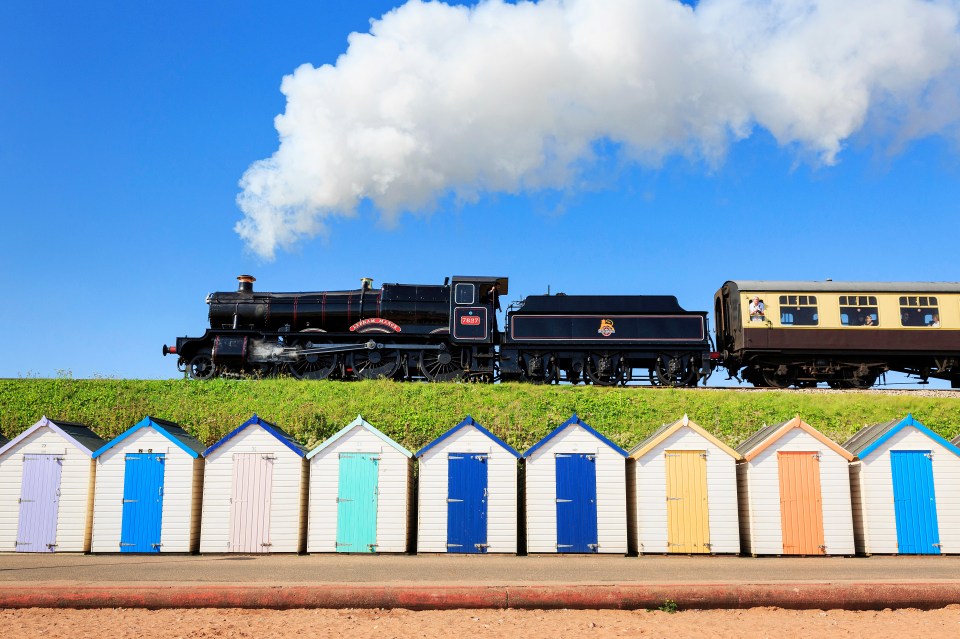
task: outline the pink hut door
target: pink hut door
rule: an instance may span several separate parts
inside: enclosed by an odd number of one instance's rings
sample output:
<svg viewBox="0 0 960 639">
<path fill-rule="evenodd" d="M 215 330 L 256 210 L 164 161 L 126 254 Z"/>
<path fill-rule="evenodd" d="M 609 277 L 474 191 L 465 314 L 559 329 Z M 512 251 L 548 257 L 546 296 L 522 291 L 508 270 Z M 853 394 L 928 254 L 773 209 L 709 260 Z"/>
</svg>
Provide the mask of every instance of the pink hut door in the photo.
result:
<svg viewBox="0 0 960 639">
<path fill-rule="evenodd" d="M 265 453 L 238 453 L 233 455 L 234 460 L 231 503 L 231 533 L 229 550 L 233 552 L 250 553 L 262 553 L 270 551 L 270 521 L 272 482 L 274 455 Z"/>
</svg>

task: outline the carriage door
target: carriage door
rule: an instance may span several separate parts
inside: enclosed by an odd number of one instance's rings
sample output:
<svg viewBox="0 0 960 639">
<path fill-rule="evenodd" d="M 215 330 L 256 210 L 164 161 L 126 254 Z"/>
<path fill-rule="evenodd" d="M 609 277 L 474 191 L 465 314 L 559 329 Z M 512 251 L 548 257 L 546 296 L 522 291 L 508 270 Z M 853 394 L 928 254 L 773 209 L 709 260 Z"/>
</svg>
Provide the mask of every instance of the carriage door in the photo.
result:
<svg viewBox="0 0 960 639">
<path fill-rule="evenodd" d="M 236 453 L 233 457 L 234 464 L 233 470 L 231 506 L 231 533 L 229 550 L 233 552 L 254 553 L 270 552 L 270 520 L 273 470 L 275 458 L 271 453 Z"/>
<path fill-rule="evenodd" d="M 125 464 L 120 547 L 120 552 L 147 553 L 155 553 L 161 551 L 161 531 L 164 479 L 165 453 L 126 453 Z"/>
<path fill-rule="evenodd" d="M 477 284 L 470 282 L 455 282 L 453 294 L 452 333 L 454 340 L 460 340 L 472 342 L 483 342 L 488 339 L 490 328 L 489 310 L 478 297 L 479 292 Z"/>
<path fill-rule="evenodd" d="M 16 546 L 16 552 L 55 552 L 62 465 L 62 456 L 46 454 L 25 454 L 23 458 L 21 494 L 19 504 L 19 519 Z"/>
<path fill-rule="evenodd" d="M 598 551 L 596 491 L 596 454 L 559 454 L 555 455 L 556 471 L 557 552 L 594 553 Z"/>
<path fill-rule="evenodd" d="M 339 457 L 339 475 L 338 484 L 336 552 L 371 553 L 376 551 L 378 484 L 378 455 L 365 453 L 341 453 Z"/>
<path fill-rule="evenodd" d="M 783 554 L 817 555 L 825 554 L 819 460 L 819 453 L 814 451 L 804 452 L 791 452 L 779 451 L 778 456 Z"/>
<path fill-rule="evenodd" d="M 488 454 L 452 453 L 448 457 L 448 474 L 447 551 L 455 553 L 486 553 L 487 546 Z"/>
<path fill-rule="evenodd" d="M 932 451 L 891 451 L 891 464 L 896 526 L 899 554 L 940 554 L 940 543 L 932 464 Z"/>
<path fill-rule="evenodd" d="M 665 451 L 667 517 L 668 529 L 667 552 L 682 553 L 706 553 L 710 551 L 709 536 L 709 518 L 706 473 L 706 452 L 701 450 Z"/>
</svg>

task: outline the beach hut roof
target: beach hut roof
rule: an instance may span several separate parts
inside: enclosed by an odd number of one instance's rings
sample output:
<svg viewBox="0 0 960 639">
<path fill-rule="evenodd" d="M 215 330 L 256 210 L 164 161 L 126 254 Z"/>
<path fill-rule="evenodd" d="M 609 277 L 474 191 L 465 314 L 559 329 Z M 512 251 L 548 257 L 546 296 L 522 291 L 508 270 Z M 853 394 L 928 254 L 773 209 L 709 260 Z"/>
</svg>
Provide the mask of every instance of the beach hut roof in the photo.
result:
<svg viewBox="0 0 960 639">
<path fill-rule="evenodd" d="M 843 445 L 854 455 L 862 459 L 868 456 L 886 441 L 904 428 L 913 427 L 954 454 L 960 457 L 960 449 L 956 441 L 952 443 L 923 425 L 910 414 L 904 418 L 900 418 L 866 427 L 860 430 Z"/>
<path fill-rule="evenodd" d="M 408 458 L 411 458 L 413 454 L 404 447 L 377 429 L 359 415 L 356 419 L 309 452 L 306 457 L 310 459 L 326 448 L 339 440 L 355 428 L 360 427 L 365 429 L 378 437 Z"/>
<path fill-rule="evenodd" d="M 200 441 L 193 437 L 179 425 L 167 420 L 146 416 L 143 420 L 104 445 L 93 453 L 93 457 L 97 458 L 138 431 L 147 428 L 152 428 L 165 437 L 193 458 L 197 458 L 203 453 L 204 447 Z"/>
<path fill-rule="evenodd" d="M 279 427 L 261 418 L 257 415 L 253 413 L 252 417 L 206 449 L 203 456 L 208 456 L 214 451 L 226 443 L 241 432 L 248 427 L 256 425 L 259 426 L 272 435 L 292 451 L 301 457 L 305 457 L 307 453 L 307 449 L 298 442 L 289 434 Z"/>
<path fill-rule="evenodd" d="M 624 457 L 628 456 L 627 452 L 616 444 L 581 420 L 575 413 L 572 417 L 552 431 L 523 454 L 523 458 L 528 458 L 535 453 L 538 449 L 567 428 L 571 426 L 579 426 L 586 430 L 615 451 Z"/>
<path fill-rule="evenodd" d="M 93 458 L 95 450 L 104 445 L 105 441 L 89 428 L 81 424 L 57 420 L 52 420 L 44 416 L 39 421 L 9 442 L 5 440 L 0 448 L 0 456 L 30 436 L 38 429 L 47 427 L 56 432 Z"/>
<path fill-rule="evenodd" d="M 630 450 L 630 457 L 634 459 L 640 458 L 682 428 L 687 427 L 694 431 L 725 452 L 736 460 L 740 460 L 742 456 L 736 451 L 718 439 L 713 435 L 688 418 L 686 413 L 682 418 L 672 423 L 665 424 Z"/>
<path fill-rule="evenodd" d="M 465 419 L 456 426 L 452 428 L 439 437 L 426 445 L 415 453 L 414 457 L 420 458 L 431 449 L 464 428 L 473 427 L 491 439 L 515 457 L 520 458 L 519 452 L 488 430 L 475 421 L 468 415 Z"/>
<path fill-rule="evenodd" d="M 805 422 L 798 416 L 787 421 L 762 428 L 755 433 L 735 449 L 743 456 L 744 461 L 750 461 L 782 437 L 795 428 L 801 429 L 849 461 L 853 461 L 853 455 L 844 448 L 821 433 Z"/>
</svg>

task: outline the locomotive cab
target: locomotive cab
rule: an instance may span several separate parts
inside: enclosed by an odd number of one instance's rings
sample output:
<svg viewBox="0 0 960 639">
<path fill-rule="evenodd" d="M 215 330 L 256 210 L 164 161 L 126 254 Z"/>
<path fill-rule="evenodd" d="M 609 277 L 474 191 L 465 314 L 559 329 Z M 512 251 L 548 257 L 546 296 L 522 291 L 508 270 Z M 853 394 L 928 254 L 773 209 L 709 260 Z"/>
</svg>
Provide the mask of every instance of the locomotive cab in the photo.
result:
<svg viewBox="0 0 960 639">
<path fill-rule="evenodd" d="M 491 344 L 495 342 L 498 330 L 496 313 L 500 308 L 500 296 L 508 293 L 508 278 L 501 277 L 454 276 L 450 296 L 450 335 L 453 342 L 463 344 Z"/>
</svg>

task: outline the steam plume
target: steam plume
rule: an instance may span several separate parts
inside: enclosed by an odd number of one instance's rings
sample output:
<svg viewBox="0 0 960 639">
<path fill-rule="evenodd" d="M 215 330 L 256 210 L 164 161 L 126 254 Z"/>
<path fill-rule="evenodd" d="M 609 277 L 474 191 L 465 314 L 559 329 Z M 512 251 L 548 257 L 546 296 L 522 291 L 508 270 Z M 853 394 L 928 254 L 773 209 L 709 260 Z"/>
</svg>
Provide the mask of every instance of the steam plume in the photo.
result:
<svg viewBox="0 0 960 639">
<path fill-rule="evenodd" d="M 282 81 L 287 110 L 275 120 L 281 144 L 272 157 L 254 163 L 243 176 L 238 203 L 244 215 L 235 229 L 254 251 L 267 259 L 302 240 L 325 232 L 330 216 L 351 216 L 360 202 L 368 199 L 390 224 L 403 212 L 427 209 L 442 195 L 470 202 L 484 192 L 516 192 L 570 187 L 580 168 L 593 160 L 597 141 L 610 141 L 626 159 L 653 165 L 671 153 L 712 164 L 721 162 L 729 145 L 761 127 L 803 156 L 828 164 L 835 163 L 847 140 L 870 123 L 883 124 L 887 139 L 900 144 L 919 136 L 957 132 L 960 47 L 958 0 L 702 0 L 695 10 L 674 0 L 545 0 L 513 4 L 488 0 L 473 8 L 412 0 L 371 23 L 370 33 L 351 33 L 347 50 L 334 65 L 302 65 Z"/>
</svg>

